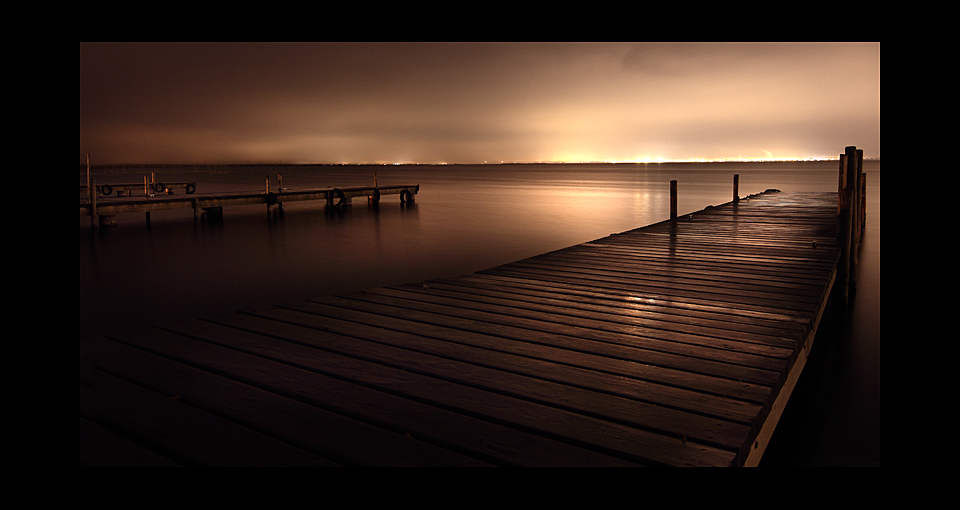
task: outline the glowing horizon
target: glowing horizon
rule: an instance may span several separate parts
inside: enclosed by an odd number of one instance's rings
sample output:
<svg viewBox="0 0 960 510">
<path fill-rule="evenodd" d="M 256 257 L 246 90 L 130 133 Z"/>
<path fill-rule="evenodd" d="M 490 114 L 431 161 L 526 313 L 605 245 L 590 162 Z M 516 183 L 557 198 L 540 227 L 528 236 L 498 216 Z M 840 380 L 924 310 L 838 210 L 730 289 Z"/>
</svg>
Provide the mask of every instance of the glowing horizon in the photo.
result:
<svg viewBox="0 0 960 510">
<path fill-rule="evenodd" d="M 863 148 L 865 158 L 880 158 L 879 43 L 146 43 L 81 43 L 81 106 L 80 157 L 90 154 L 91 164 L 369 164 L 614 163 L 737 161 L 795 161 L 837 158 L 847 144 Z"/>
</svg>

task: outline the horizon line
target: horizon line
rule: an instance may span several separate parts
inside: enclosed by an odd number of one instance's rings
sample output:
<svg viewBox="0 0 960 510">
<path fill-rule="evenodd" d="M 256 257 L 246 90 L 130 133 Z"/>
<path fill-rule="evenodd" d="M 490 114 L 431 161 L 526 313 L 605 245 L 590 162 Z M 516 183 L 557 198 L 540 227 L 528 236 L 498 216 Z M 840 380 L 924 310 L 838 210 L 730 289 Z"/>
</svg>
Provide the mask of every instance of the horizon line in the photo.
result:
<svg viewBox="0 0 960 510">
<path fill-rule="evenodd" d="M 512 161 L 465 163 L 434 162 L 430 163 L 416 162 L 326 162 L 284 162 L 278 161 L 238 162 L 202 163 L 198 162 L 190 163 L 150 163 L 140 162 L 91 164 L 91 166 L 192 166 L 200 165 L 213 166 L 254 166 L 273 165 L 296 166 L 471 166 L 529 165 L 598 164 L 650 164 L 673 163 L 746 163 L 838 161 L 840 156 L 824 157 L 806 158 L 713 158 L 667 159 L 620 160 L 549 161 Z M 880 158 L 864 157 L 864 160 L 880 160 Z M 87 162 L 81 161 L 81 166 L 85 166 Z"/>
</svg>

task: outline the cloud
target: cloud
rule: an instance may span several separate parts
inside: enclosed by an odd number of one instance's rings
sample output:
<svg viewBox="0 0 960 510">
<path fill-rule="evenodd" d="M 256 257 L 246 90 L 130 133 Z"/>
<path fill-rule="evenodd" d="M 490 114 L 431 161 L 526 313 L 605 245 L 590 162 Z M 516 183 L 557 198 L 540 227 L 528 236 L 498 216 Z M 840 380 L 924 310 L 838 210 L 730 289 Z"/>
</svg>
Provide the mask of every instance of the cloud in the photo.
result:
<svg viewBox="0 0 960 510">
<path fill-rule="evenodd" d="M 551 43 L 377 44 L 346 43 L 282 44 L 85 44 L 81 44 L 81 152 L 94 151 L 111 160 L 140 153 L 174 163 L 173 158 L 251 158 L 251 150 L 292 158 L 314 157 L 319 162 L 410 157 L 466 163 L 488 160 L 538 160 L 555 153 L 588 155 L 593 159 L 622 159 L 652 146 L 671 147 L 670 159 L 685 159 L 698 145 L 723 154 L 740 154 L 747 147 L 764 147 L 779 155 L 782 142 L 828 144 L 855 144 L 879 153 L 879 44 L 727 44 L 627 43 L 555 44 Z M 833 125 L 843 120 L 858 131 L 849 134 Z M 845 139 L 822 142 L 824 132 L 843 135 Z"/>
</svg>

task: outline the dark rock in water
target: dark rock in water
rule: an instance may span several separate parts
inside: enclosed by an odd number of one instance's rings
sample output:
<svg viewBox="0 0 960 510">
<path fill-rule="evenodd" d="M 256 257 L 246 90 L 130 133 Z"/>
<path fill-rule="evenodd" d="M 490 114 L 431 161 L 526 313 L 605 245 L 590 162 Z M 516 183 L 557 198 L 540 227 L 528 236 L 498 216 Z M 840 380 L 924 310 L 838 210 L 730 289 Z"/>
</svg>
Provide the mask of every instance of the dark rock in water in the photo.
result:
<svg viewBox="0 0 960 510">
<path fill-rule="evenodd" d="M 765 193 L 776 192 L 780 192 L 780 190 L 778 189 L 774 189 L 773 188 L 765 190 Z"/>
</svg>

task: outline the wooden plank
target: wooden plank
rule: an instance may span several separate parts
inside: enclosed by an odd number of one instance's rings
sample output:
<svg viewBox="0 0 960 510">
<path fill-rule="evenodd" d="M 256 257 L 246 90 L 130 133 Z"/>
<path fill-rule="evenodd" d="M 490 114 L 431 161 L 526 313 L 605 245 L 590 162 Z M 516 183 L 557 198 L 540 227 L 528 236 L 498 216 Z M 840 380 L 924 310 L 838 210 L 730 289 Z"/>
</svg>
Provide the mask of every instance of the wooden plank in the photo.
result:
<svg viewBox="0 0 960 510">
<path fill-rule="evenodd" d="M 429 294 L 519 309 L 542 312 L 550 315 L 577 317 L 612 324 L 622 324 L 696 334 L 704 334 L 743 341 L 758 340 L 763 344 L 771 338 L 789 339 L 802 329 L 734 322 L 669 313 L 651 307 L 619 308 L 581 303 L 525 294 L 512 294 L 500 291 L 485 291 L 432 282 L 424 285 L 408 285 L 401 288 L 405 291 Z"/>
<path fill-rule="evenodd" d="M 669 256 L 665 254 L 648 251 L 635 250 L 614 252 L 595 248 L 596 245 L 587 245 L 559 252 L 555 252 L 532 258 L 527 260 L 548 262 L 556 264 L 577 263 L 598 267 L 619 267 L 625 270 L 632 270 L 663 273 L 669 271 L 679 275 L 701 275 L 708 271 L 710 276 L 741 280 L 747 282 L 770 282 L 783 285 L 794 284 L 809 284 L 812 278 L 821 278 L 829 275 L 829 268 L 819 270 L 815 267 L 790 267 L 783 264 L 771 264 L 764 266 L 755 261 L 749 264 L 719 260 L 715 257 L 699 257 L 689 254 Z"/>
<path fill-rule="evenodd" d="M 259 320 L 273 334 L 269 337 L 249 329 L 254 319 L 231 314 L 224 321 L 244 321 L 245 328 L 228 330 L 194 326 L 191 335 L 228 348 L 216 350 L 221 354 L 200 356 L 211 369 L 228 371 L 238 377 L 248 377 L 246 367 L 235 367 L 238 358 L 267 358 L 275 361 L 270 365 L 294 366 L 305 382 L 296 392 L 297 399 L 331 406 L 330 399 L 337 400 L 337 413 L 357 413 L 359 408 L 367 412 L 366 420 L 399 424 L 414 437 L 442 444 L 457 442 L 459 447 L 478 447 L 465 439 L 479 441 L 483 446 L 474 453 L 500 451 L 511 444 L 509 453 L 514 461 L 549 465 L 562 461 L 596 465 L 625 464 L 607 455 L 616 455 L 628 461 L 664 465 L 728 465 L 736 454 L 707 445 L 620 424 L 434 377 L 372 361 L 363 356 L 347 356 L 321 347 L 336 336 L 272 321 Z M 394 350 L 386 354 L 399 357 L 398 364 L 408 360 L 406 351 Z M 478 433 L 472 438 L 467 431 L 494 426 L 495 430 Z M 538 454 L 525 450 L 534 446 L 548 451 Z M 256 384 L 276 384 L 273 376 Z M 291 380 L 276 390 L 290 391 Z M 256 362 L 257 372 L 262 371 L 263 363 Z M 444 363 L 443 359 L 435 358 L 432 363 Z M 382 346 L 374 352 L 387 352 Z M 506 444 L 495 445 L 506 438 Z"/>
<path fill-rule="evenodd" d="M 238 383 L 261 390 L 270 398 L 283 397 L 324 411 L 327 416 L 347 417 L 352 422 L 338 431 L 329 432 L 330 427 L 341 428 L 341 424 L 311 417 L 294 417 L 295 423 L 323 442 L 322 449 L 338 448 L 336 455 L 347 465 L 433 465 L 435 460 L 444 465 L 475 465 L 492 462 L 502 465 L 550 466 L 573 460 L 584 465 L 631 465 L 631 462 L 488 422 L 356 383 L 356 378 L 365 375 L 384 384 L 409 384 L 412 376 L 399 370 L 390 371 L 363 361 L 331 354 L 239 330 L 205 322 L 174 323 L 171 328 L 189 331 L 191 336 L 156 330 L 122 336 L 125 342 L 179 364 L 177 370 L 165 368 L 157 362 L 144 365 L 117 364 L 110 368 L 146 386 L 172 386 L 184 400 L 240 420 L 258 422 L 266 417 L 282 425 L 288 415 L 267 410 L 251 410 L 247 405 L 256 406 L 260 400 L 233 395 Z M 191 379 L 204 373 L 219 375 L 213 382 L 232 383 L 231 388 L 221 391 L 222 384 L 207 389 L 206 383 Z M 180 361 L 188 362 L 199 371 L 183 371 Z M 428 454 L 412 454 L 411 449 L 428 449 Z M 517 445 L 527 445 L 532 451 L 520 451 Z M 210 399 L 198 392 L 222 396 Z M 346 375 L 339 378 L 329 375 L 331 371 Z"/>
<path fill-rule="evenodd" d="M 735 350 L 754 351 L 753 346 L 742 346 L 733 342 L 742 342 L 767 346 L 790 348 L 794 343 L 788 338 L 766 334 L 741 331 L 734 332 L 723 329 L 704 327 L 694 324 L 663 321 L 653 317 L 635 320 L 626 319 L 611 315 L 594 312 L 577 312 L 571 308 L 535 304 L 527 302 L 519 303 L 497 299 L 476 300 L 436 289 L 413 286 L 406 286 L 402 288 L 383 288 L 368 291 L 376 294 L 427 303 L 432 303 L 464 309 L 476 310 L 557 323 L 571 326 L 668 340 Z M 776 349 L 763 350 L 768 355 L 775 355 Z M 713 339 L 726 340 L 730 342 L 714 342 Z"/>
<path fill-rule="evenodd" d="M 129 437 L 134 441 L 184 466 L 336 466 L 333 462 L 209 413 L 179 402 L 179 398 L 170 398 L 99 370 L 94 376 L 94 389 L 81 391 L 96 392 L 95 398 L 89 394 L 81 400 L 94 408 L 89 413 L 98 424 Z"/>
<path fill-rule="evenodd" d="M 531 373 L 545 380 L 562 376 L 572 367 L 577 374 L 559 381 L 585 385 L 587 380 L 596 376 L 584 370 L 660 383 L 671 386 L 758 403 L 762 403 L 768 395 L 769 387 L 650 364 L 641 364 L 632 360 L 609 356 L 605 351 L 591 352 L 570 349 L 559 346 L 528 342 L 523 339 L 489 335 L 397 317 L 336 307 L 328 304 L 309 302 L 299 302 L 285 305 L 287 309 L 323 316 L 322 322 L 311 320 L 309 326 L 345 335 L 356 336 L 363 332 L 362 338 L 373 340 L 388 330 L 402 334 L 388 334 L 385 341 L 396 342 L 399 337 L 403 346 L 410 349 L 413 344 L 422 345 L 423 338 L 469 346 L 468 351 L 490 355 L 490 351 L 528 358 L 535 361 L 525 361 L 523 373 Z M 261 316 L 276 317 L 283 312 L 275 310 L 248 312 Z M 489 364 L 489 359 L 482 358 L 470 358 L 470 363 Z M 429 347 L 426 352 L 439 353 L 438 347 Z M 465 351 L 448 347 L 445 353 Z M 528 372 L 529 367 L 536 367 L 536 372 Z"/>
<path fill-rule="evenodd" d="M 132 337 L 132 342 L 160 351 L 152 353 L 116 342 L 107 342 L 99 358 L 100 369 L 139 383 L 158 393 L 176 396 L 181 409 L 188 408 L 215 415 L 258 431 L 263 435 L 324 457 L 339 464 L 356 466 L 373 465 L 421 466 L 442 465 L 478 466 L 486 464 L 469 457 L 407 438 L 394 432 L 331 412 L 250 384 L 228 378 L 229 371 L 218 375 L 197 367 L 188 366 L 171 359 L 170 353 L 178 353 L 182 359 L 197 362 L 194 358 L 185 357 L 189 350 L 176 350 L 177 346 L 186 345 L 187 339 L 153 331 L 142 336 Z M 98 387 L 98 401 L 105 399 Z M 192 455 L 191 448 L 182 453 Z"/>
<path fill-rule="evenodd" d="M 792 323 L 796 325 L 806 325 L 809 321 L 805 316 L 785 313 L 762 305 L 733 307 L 727 306 L 718 306 L 715 302 L 701 299 L 646 292 L 637 292 L 584 285 L 576 285 L 540 280 L 479 273 L 458 278 L 456 283 L 478 282 L 514 291 L 531 290 L 558 297 L 568 297 L 572 300 L 594 299 L 600 302 L 613 302 L 631 307 L 645 305 L 665 307 L 675 310 L 682 310 L 722 314 L 732 321 L 744 320 L 752 322 L 762 320 Z"/>
<path fill-rule="evenodd" d="M 561 288 L 546 288 L 521 282 L 495 283 L 482 278 L 461 277 L 430 280 L 422 285 L 427 287 L 483 296 L 495 296 L 534 303 L 552 304 L 575 310 L 590 310 L 637 318 L 651 316 L 667 321 L 686 322 L 692 321 L 701 324 L 711 324 L 720 329 L 741 329 L 760 332 L 774 330 L 779 334 L 794 336 L 804 330 L 806 323 L 793 317 L 783 316 L 762 316 L 748 317 L 730 313 L 728 308 L 709 307 L 685 304 L 649 297 L 645 299 L 619 299 L 614 296 L 606 296 L 595 293 L 567 291 Z"/>
<path fill-rule="evenodd" d="M 738 352 L 628 335 L 621 335 L 600 331 L 580 330 L 559 324 L 464 310 L 455 308 L 423 304 L 412 307 L 401 300 L 378 297 L 372 294 L 362 293 L 343 298 L 323 298 L 314 301 L 355 310 L 400 318 L 407 318 L 427 324 L 431 324 L 576 350 L 582 350 L 639 362 L 659 365 L 699 373 L 764 384 L 775 381 L 786 360 L 786 352 L 760 346 L 753 349 L 760 352 Z M 766 354 L 780 354 L 784 357 L 780 359 Z"/>
<path fill-rule="evenodd" d="M 288 340 L 313 345 L 339 354 L 398 368 L 442 381 L 456 383 L 472 390 L 491 392 L 489 399 L 498 399 L 502 395 L 616 423 L 621 423 L 670 435 L 679 434 L 693 440 L 732 450 L 739 448 L 759 406 L 692 391 L 662 386 L 641 380 L 580 369 L 507 354 L 491 352 L 460 344 L 354 324 L 349 326 L 353 339 L 329 331 L 332 319 L 291 310 L 258 311 L 256 317 L 237 315 L 223 319 L 232 326 L 261 333 L 271 332 Z M 686 410 L 664 404 L 682 402 Z"/>
<path fill-rule="evenodd" d="M 463 318 L 497 325 L 520 328 L 524 330 L 569 335 L 577 338 L 683 354 L 695 359 L 724 361 L 762 369 L 775 369 L 780 367 L 780 361 L 788 356 L 790 349 L 774 345 L 763 345 L 645 328 L 639 332 L 637 328 L 606 325 L 595 329 L 596 323 L 585 323 L 575 320 L 567 321 L 541 314 L 528 314 L 516 309 L 485 306 L 470 306 L 466 303 L 437 303 L 421 301 L 413 305 L 406 299 L 386 295 L 379 289 L 372 290 L 349 296 L 358 301 L 363 301 L 380 308 L 390 306 L 405 309 L 408 316 L 420 312 L 430 312 L 438 316 Z"/>
</svg>

